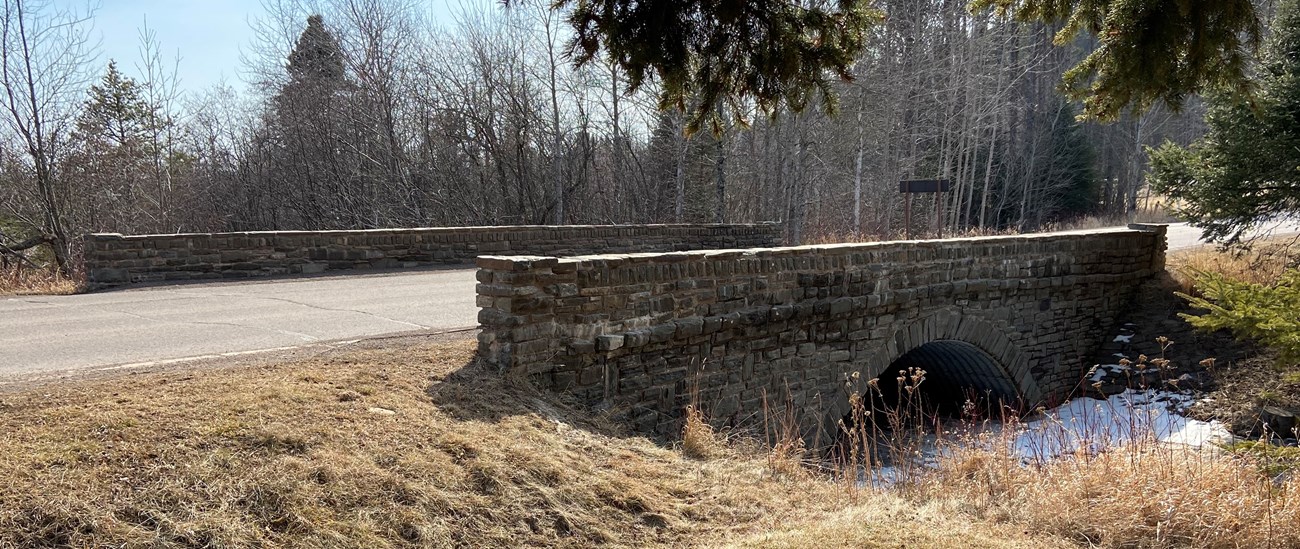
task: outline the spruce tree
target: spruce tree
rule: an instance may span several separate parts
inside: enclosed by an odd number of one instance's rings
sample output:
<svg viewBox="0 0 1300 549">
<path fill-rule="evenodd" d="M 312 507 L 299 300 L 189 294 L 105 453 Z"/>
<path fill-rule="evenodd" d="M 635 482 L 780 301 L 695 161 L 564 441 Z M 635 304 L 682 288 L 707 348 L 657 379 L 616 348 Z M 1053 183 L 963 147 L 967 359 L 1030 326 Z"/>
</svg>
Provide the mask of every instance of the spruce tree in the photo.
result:
<svg viewBox="0 0 1300 549">
<path fill-rule="evenodd" d="M 1043 174 L 1043 180 L 1059 183 L 1059 189 L 1054 192 L 1048 209 L 1049 219 L 1054 221 L 1079 217 L 1095 213 L 1099 203 L 1099 182 L 1094 168 L 1095 154 L 1089 141 L 1083 134 L 1081 125 L 1075 117 L 1074 109 L 1067 107 L 1057 109 L 1051 132 L 1052 153 L 1050 157 L 1050 172 Z"/>
<path fill-rule="evenodd" d="M 1202 315 L 1179 314 L 1190 324 L 1205 331 L 1228 329 L 1240 338 L 1254 340 L 1279 351 L 1281 362 L 1293 364 L 1300 363 L 1300 270 L 1288 269 L 1275 284 L 1259 284 L 1233 280 L 1220 273 L 1208 272 L 1195 272 L 1198 296 L 1179 293 L 1193 308 L 1205 311 Z"/>
<path fill-rule="evenodd" d="M 1179 213 L 1204 230 L 1207 238 L 1228 244 L 1237 243 L 1246 231 L 1273 218 L 1300 213 L 1300 0 L 1281 0 L 1258 79 L 1258 90 L 1253 105 L 1223 94 L 1209 97 L 1206 119 L 1209 130 L 1204 137 L 1185 148 L 1169 143 L 1150 151 L 1152 167 L 1148 179 L 1155 190 L 1176 199 L 1180 205 Z"/>
<path fill-rule="evenodd" d="M 91 86 L 88 92 L 89 96 L 76 122 L 76 133 L 73 140 L 102 142 L 109 147 L 142 146 L 148 135 L 151 116 L 155 110 L 143 98 L 141 86 L 133 79 L 118 72 L 115 61 L 110 60 L 104 76 L 99 83 Z"/>
<path fill-rule="evenodd" d="M 321 83 L 337 82 L 342 80 L 345 74 L 342 52 L 337 39 L 325 26 L 322 16 L 317 14 L 308 17 L 307 26 L 301 34 L 288 58 L 286 70 L 294 83 L 316 82 Z"/>
<path fill-rule="evenodd" d="M 571 9 L 569 20 L 575 35 L 571 45 L 579 66 L 603 55 L 628 76 L 629 90 L 635 90 L 651 77 L 660 81 L 660 108 L 690 108 L 692 131 L 708 121 L 717 133 L 723 113 L 801 111 L 819 94 L 832 111 L 835 105 L 830 76 L 850 80 L 852 66 L 863 53 L 872 26 L 886 16 L 869 0 L 552 0 L 553 9 Z M 1020 19 L 1061 26 L 1054 40 L 1059 45 L 1073 44 L 1083 34 L 1096 37 L 1096 45 L 1085 59 L 1063 76 L 1067 95 L 1085 103 L 1084 116 L 1113 121 L 1130 107 L 1140 112 L 1160 101 L 1177 110 L 1189 95 L 1216 89 L 1230 89 L 1243 96 L 1248 90 L 1244 70 L 1259 41 L 1260 27 L 1253 0 L 972 0 L 973 9 L 997 8 Z M 503 0 L 508 5 L 522 0 Z"/>
<path fill-rule="evenodd" d="M 557 9 L 573 7 L 568 20 L 576 33 L 571 45 L 578 65 L 588 62 L 603 54 L 628 77 L 628 90 L 637 90 L 648 78 L 656 78 L 661 86 L 660 109 L 676 108 L 689 112 L 688 130 L 693 132 L 706 124 L 717 134 L 725 124 L 720 113 L 746 113 L 757 107 L 759 111 L 771 114 L 782 108 L 801 112 L 818 94 L 831 111 L 836 105 L 830 77 L 851 80 L 851 69 L 866 44 L 870 27 L 882 17 L 869 0 L 839 0 L 832 2 L 805 2 L 786 0 L 556 0 L 551 4 Z"/>
<path fill-rule="evenodd" d="M 115 62 L 110 61 L 104 75 L 98 83 L 91 86 L 71 134 L 67 151 L 60 163 L 60 171 L 65 174 L 70 193 L 68 213 L 78 225 L 94 231 L 137 232 L 163 229 L 158 221 L 164 218 L 162 190 L 153 169 L 154 161 L 161 152 L 152 137 L 156 130 L 164 130 L 171 121 L 145 99 L 143 86 L 118 70 Z M 116 212 L 120 215 L 108 215 L 104 212 Z"/>
<path fill-rule="evenodd" d="M 272 147 L 268 150 L 273 160 L 269 173 L 275 187 L 268 198 L 276 205 L 274 226 L 301 229 L 355 228 L 365 226 L 362 203 L 364 192 L 346 168 L 346 153 L 342 145 L 349 137 L 346 91 L 350 89 L 341 46 L 320 15 L 311 15 L 287 59 L 286 72 L 289 78 L 273 99 L 274 111 L 269 128 Z"/>
<path fill-rule="evenodd" d="M 1245 71 L 1262 33 L 1253 0 L 974 0 L 974 8 L 995 7 L 1022 20 L 1061 25 L 1053 41 L 1062 46 L 1073 43 L 1080 36 L 1091 33 L 1097 42 L 1086 58 L 1062 76 L 1067 97 L 1084 102 L 1084 116 L 1113 122 L 1129 107 L 1140 112 L 1161 101 L 1177 112 L 1190 94 L 1227 90 L 1238 96 L 1249 92 Z"/>
</svg>

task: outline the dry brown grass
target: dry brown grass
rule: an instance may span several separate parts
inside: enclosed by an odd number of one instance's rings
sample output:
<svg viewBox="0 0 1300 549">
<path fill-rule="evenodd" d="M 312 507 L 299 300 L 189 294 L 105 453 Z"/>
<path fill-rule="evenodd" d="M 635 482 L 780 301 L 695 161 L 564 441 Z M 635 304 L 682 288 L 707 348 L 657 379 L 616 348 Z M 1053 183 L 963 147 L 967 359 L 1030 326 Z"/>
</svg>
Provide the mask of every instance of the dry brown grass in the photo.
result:
<svg viewBox="0 0 1300 549">
<path fill-rule="evenodd" d="M 959 505 L 941 501 L 918 504 L 891 493 L 874 493 L 869 501 L 819 516 L 814 520 L 789 524 L 775 530 L 733 540 L 726 546 L 735 548 L 810 549 L 834 548 L 889 549 L 938 549 L 965 548 L 975 549 L 1074 548 L 1078 546 L 1064 539 L 1029 532 L 1012 524 L 998 524 L 976 520 Z"/>
<path fill-rule="evenodd" d="M 699 462 L 572 414 L 559 403 L 471 365 L 472 341 L 401 351 L 372 351 L 242 371 L 151 374 L 74 386 L 47 396 L 44 391 L 3 396 L 0 448 L 0 546 L 25 547 L 45 545 L 252 546 L 260 544 L 329 547 L 558 545 L 563 546 L 673 544 L 682 540 L 719 535 L 801 502 L 808 491 L 764 482 L 755 464 Z"/>
<path fill-rule="evenodd" d="M 1275 483 L 1261 473 L 1257 464 L 1216 451 L 1169 446 L 1148 442 L 1095 455 L 1078 455 L 1036 467 L 1021 466 L 1019 459 L 1002 452 L 965 449 L 942 461 L 938 473 L 924 484 L 927 499 L 955 503 L 984 520 L 1021 525 L 1027 529 L 1061 536 L 1091 547 L 1295 548 L 1300 547 L 1300 477 Z"/>
<path fill-rule="evenodd" d="M 158 372 L 0 392 L 0 547 L 82 546 L 215 547 L 673 546 L 802 547 L 1070 547 L 1073 543 L 1113 547 L 1296 547 L 1300 536 L 1300 480 L 1269 486 L 1256 465 L 1225 454 L 1124 451 L 1027 469 L 1008 456 L 978 451 L 958 452 L 915 488 L 897 492 L 834 481 L 810 468 L 794 475 L 787 470 L 806 455 L 801 449 L 754 452 L 754 442 L 734 433 L 723 438 L 696 413 L 708 460 L 689 459 L 684 441 L 679 451 L 624 432 L 615 424 L 473 363 L 472 340 L 401 348 L 345 351 L 286 363 L 203 371 Z"/>
<path fill-rule="evenodd" d="M 687 457 L 706 460 L 721 455 L 725 447 L 723 441 L 697 408 L 693 406 L 687 406 L 681 442 L 681 452 Z"/>
<path fill-rule="evenodd" d="M 54 269 L 25 268 L 18 268 L 0 269 L 0 296 L 13 295 L 65 295 L 79 292 L 81 288 L 79 283 L 74 279 L 61 275 Z"/>
<path fill-rule="evenodd" d="M 1194 272 L 1209 272 L 1221 274 L 1233 280 L 1265 285 L 1276 284 L 1287 267 L 1295 267 L 1300 260 L 1300 242 L 1295 235 L 1270 238 L 1257 242 L 1248 251 L 1224 251 L 1210 245 L 1191 248 L 1170 253 L 1167 259 L 1169 270 L 1186 293 L 1192 289 Z"/>
<path fill-rule="evenodd" d="M 473 341 L 384 350 L 355 350 L 287 363 L 202 371 L 158 372 L 0 392 L 0 547 L 87 546 L 172 547 L 314 547 L 699 546 L 793 527 L 818 529 L 819 519 L 850 504 L 842 488 L 812 475 L 780 476 L 768 473 L 766 455 L 727 450 L 723 456 L 705 462 L 624 432 L 611 423 L 472 363 Z"/>
</svg>

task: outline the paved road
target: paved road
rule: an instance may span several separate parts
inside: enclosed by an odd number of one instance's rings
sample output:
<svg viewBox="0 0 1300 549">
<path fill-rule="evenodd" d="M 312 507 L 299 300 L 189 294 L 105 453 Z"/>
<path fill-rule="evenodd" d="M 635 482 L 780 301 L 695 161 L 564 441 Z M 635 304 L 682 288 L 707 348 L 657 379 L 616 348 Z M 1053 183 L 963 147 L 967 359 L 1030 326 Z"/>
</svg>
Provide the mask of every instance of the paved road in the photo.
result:
<svg viewBox="0 0 1300 549">
<path fill-rule="evenodd" d="M 1178 223 L 1169 225 L 1167 236 L 1167 250 L 1175 250 L 1203 245 L 1205 244 L 1201 239 L 1201 230 L 1190 226 L 1185 223 Z M 1300 221 L 1294 221 L 1288 220 L 1271 225 L 1267 225 L 1254 232 L 1255 235 L 1268 236 L 1277 236 L 1294 234 L 1300 232 Z"/>
<path fill-rule="evenodd" d="M 359 275 L 148 287 L 81 295 L 0 298 L 0 378 L 63 370 L 110 368 L 295 347 L 402 332 L 472 328 L 476 323 L 474 269 L 459 270 L 415 271 Z M 1169 227 L 1169 248 L 1176 249 L 1199 245 L 1199 230 L 1180 224 Z M 1299 228 L 1293 225 L 1285 229 L 1290 233 Z"/>
<path fill-rule="evenodd" d="M 475 270 L 412 271 L 377 274 L 148 287 L 70 296 L 25 296 L 0 298 L 0 377 L 48 371 L 122 366 L 300 346 L 323 342 L 418 330 L 443 330 L 469 328 L 476 324 Z"/>
<path fill-rule="evenodd" d="M 1167 230 L 1167 250 L 1169 251 L 1198 246 L 1205 244 L 1201 239 L 1201 233 L 1200 229 L 1188 226 L 1186 223 L 1170 224 Z"/>
</svg>

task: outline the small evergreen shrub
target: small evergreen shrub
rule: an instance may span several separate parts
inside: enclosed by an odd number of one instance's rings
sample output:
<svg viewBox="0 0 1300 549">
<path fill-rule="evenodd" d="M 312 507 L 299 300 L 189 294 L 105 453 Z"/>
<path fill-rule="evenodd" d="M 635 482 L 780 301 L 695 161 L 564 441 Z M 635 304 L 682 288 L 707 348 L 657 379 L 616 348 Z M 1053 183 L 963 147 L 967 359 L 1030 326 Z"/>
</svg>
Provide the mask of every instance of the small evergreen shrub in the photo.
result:
<svg viewBox="0 0 1300 549">
<path fill-rule="evenodd" d="M 1181 314 L 1193 326 L 1206 330 L 1229 329 L 1236 337 L 1252 339 L 1279 351 L 1281 360 L 1291 363 L 1300 362 L 1300 269 L 1293 268 L 1284 272 L 1276 284 L 1262 284 L 1237 281 L 1215 272 L 1195 271 L 1194 277 L 1201 296 L 1178 293 L 1180 297 L 1187 299 L 1193 307 L 1207 312 L 1200 315 Z"/>
</svg>

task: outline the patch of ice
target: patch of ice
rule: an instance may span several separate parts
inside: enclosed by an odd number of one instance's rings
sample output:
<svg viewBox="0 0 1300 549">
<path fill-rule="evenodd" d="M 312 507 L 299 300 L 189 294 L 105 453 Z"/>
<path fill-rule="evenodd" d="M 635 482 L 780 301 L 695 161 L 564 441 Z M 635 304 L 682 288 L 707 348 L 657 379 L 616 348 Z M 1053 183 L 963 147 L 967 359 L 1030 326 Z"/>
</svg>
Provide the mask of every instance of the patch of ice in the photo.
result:
<svg viewBox="0 0 1300 549">
<path fill-rule="evenodd" d="M 1199 447 L 1212 442 L 1231 440 L 1231 434 L 1223 424 L 1217 421 L 1207 422 L 1187 418 L 1181 415 L 1196 399 L 1189 395 L 1149 389 L 1140 391 L 1129 390 L 1104 400 L 1078 399 L 1046 412 L 1044 418 L 1029 422 L 1011 443 L 1014 451 L 1026 460 L 1043 461 L 1081 450 L 1095 453 L 1136 441 L 1155 441 Z"/>
<path fill-rule="evenodd" d="M 1081 450 L 1091 453 L 1103 452 L 1134 442 L 1147 441 L 1200 447 L 1207 444 L 1232 440 L 1232 436 L 1224 424 L 1217 421 L 1205 422 L 1181 416 L 1197 400 L 1193 395 L 1154 389 L 1136 391 L 1131 389 L 1103 400 L 1080 398 L 1044 412 L 1042 418 L 1012 427 L 999 423 L 990 424 L 981 431 L 992 436 L 991 440 L 1009 440 L 999 435 L 1004 428 L 1016 428 L 1014 436 L 1009 438 L 1010 450 L 1026 464 L 1046 462 Z M 880 487 L 890 486 L 913 479 L 920 470 L 936 467 L 939 456 L 946 452 L 931 434 L 920 446 L 910 464 L 878 467 L 862 472 L 859 483 Z"/>
<path fill-rule="evenodd" d="M 1126 335 L 1117 335 L 1113 340 L 1113 342 L 1127 343 L 1131 343 L 1131 340 L 1134 334 L 1130 334 Z"/>
</svg>

